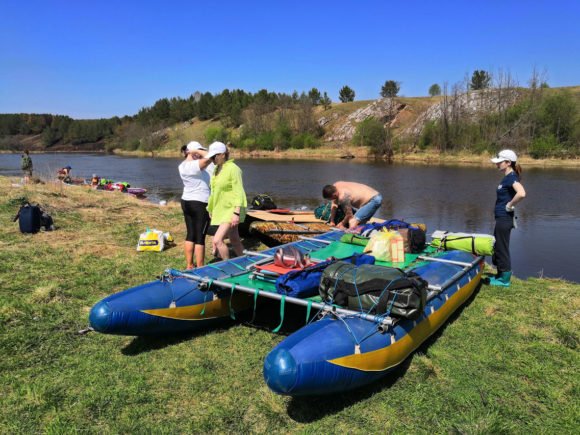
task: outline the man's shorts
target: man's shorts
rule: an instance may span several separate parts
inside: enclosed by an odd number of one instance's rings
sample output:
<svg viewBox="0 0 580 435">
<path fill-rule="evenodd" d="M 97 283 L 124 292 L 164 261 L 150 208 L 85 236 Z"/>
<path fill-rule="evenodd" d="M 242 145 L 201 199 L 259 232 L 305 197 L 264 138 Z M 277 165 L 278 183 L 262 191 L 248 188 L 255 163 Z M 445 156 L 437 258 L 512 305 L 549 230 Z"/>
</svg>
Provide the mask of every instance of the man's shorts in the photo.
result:
<svg viewBox="0 0 580 435">
<path fill-rule="evenodd" d="M 356 212 L 354 216 L 360 224 L 366 223 L 369 219 L 373 217 L 373 216 L 382 204 L 382 194 L 377 194 L 359 209 Z"/>
</svg>

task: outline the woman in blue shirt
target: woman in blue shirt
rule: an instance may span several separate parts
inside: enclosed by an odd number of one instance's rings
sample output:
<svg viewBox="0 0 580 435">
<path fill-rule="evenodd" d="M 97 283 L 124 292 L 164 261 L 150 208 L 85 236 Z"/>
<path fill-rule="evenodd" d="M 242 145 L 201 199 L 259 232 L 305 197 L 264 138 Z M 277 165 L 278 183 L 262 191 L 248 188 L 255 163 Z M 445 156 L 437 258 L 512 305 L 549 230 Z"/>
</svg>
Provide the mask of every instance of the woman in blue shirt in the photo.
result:
<svg viewBox="0 0 580 435">
<path fill-rule="evenodd" d="M 508 287 L 510 283 L 512 272 L 509 248 L 511 230 L 515 227 L 515 205 L 521 201 L 526 195 L 525 189 L 520 181 L 522 171 L 520 165 L 516 163 L 517 157 L 515 153 L 511 150 L 501 150 L 495 158 L 490 159 L 504 175 L 497 189 L 497 196 L 494 213 L 496 222 L 494 231 L 495 241 L 495 252 L 492 259 L 493 263 L 497 268 L 497 272 L 496 276 L 490 279 L 490 284 Z"/>
</svg>

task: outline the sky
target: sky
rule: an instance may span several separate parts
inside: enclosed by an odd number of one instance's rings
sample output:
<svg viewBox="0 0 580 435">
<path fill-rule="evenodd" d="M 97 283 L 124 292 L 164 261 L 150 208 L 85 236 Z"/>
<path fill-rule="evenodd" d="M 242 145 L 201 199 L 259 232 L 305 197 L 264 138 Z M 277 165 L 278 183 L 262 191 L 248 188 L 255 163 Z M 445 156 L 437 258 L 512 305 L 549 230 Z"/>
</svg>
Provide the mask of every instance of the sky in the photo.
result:
<svg viewBox="0 0 580 435">
<path fill-rule="evenodd" d="M 71 0 L 0 0 L 0 113 L 46 113 L 67 115 L 79 119 L 131 115 L 165 97 L 188 97 L 196 91 L 218 93 L 227 88 L 256 92 L 263 88 L 276 92 L 307 91 L 315 87 L 337 102 L 339 89 L 346 84 L 356 92 L 356 100 L 376 99 L 386 79 L 401 82 L 400 96 L 425 96 L 433 83 L 452 85 L 463 80 L 477 69 L 511 74 L 520 85 L 526 85 L 534 69 L 542 73 L 551 87 L 580 85 L 580 0 L 466 0 L 462 1 L 426 0 L 241 1 Z"/>
</svg>

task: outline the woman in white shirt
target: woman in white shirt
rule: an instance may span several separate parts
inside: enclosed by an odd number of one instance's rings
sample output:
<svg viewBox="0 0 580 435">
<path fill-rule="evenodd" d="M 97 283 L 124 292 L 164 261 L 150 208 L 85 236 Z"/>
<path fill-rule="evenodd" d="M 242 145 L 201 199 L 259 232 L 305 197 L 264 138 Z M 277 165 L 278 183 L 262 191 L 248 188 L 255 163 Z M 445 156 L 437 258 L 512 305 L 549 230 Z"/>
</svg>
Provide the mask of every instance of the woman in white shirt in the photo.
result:
<svg viewBox="0 0 580 435">
<path fill-rule="evenodd" d="M 209 225 L 209 216 L 206 208 L 210 192 L 210 175 L 214 165 L 206 158 L 207 150 L 198 142 L 192 141 L 181 149 L 186 159 L 179 166 L 179 172 L 184 186 L 181 203 L 187 229 L 187 234 L 184 246 L 184 250 L 186 258 L 186 269 L 193 269 L 195 256 L 195 266 L 200 267 L 204 265 L 205 251 L 205 238 Z"/>
</svg>

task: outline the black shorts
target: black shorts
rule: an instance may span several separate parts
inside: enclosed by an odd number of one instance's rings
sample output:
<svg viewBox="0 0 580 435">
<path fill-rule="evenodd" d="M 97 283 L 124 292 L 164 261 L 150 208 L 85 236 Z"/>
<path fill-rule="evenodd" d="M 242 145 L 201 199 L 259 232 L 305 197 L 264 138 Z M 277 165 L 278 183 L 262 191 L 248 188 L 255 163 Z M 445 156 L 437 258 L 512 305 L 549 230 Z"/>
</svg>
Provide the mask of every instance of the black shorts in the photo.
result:
<svg viewBox="0 0 580 435">
<path fill-rule="evenodd" d="M 187 231 L 186 241 L 193 242 L 194 244 L 205 245 L 205 238 L 209 224 L 209 215 L 206 209 L 207 203 L 199 201 L 186 201 L 182 199 L 181 201 L 181 205 L 184 215 Z"/>
</svg>

